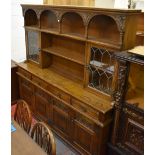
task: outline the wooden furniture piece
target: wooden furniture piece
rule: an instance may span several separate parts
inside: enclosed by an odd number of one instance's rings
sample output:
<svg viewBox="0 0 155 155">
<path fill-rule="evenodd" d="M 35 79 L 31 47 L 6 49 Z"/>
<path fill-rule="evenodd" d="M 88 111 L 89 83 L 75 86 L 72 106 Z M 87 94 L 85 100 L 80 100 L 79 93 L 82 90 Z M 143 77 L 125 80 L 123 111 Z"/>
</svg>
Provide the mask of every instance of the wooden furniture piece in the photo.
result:
<svg viewBox="0 0 155 155">
<path fill-rule="evenodd" d="M 102 155 L 106 154 L 106 144 L 109 137 L 109 130 L 112 119 L 112 107 L 111 103 L 112 85 L 114 70 L 114 64 L 113 53 L 119 51 L 131 48 L 135 45 L 136 33 L 136 27 L 132 26 L 133 21 L 136 25 L 137 15 L 142 11 L 138 10 L 130 10 L 108 9 L 82 7 L 64 6 L 36 5 L 22 5 L 26 38 L 27 62 L 18 64 L 18 70 L 20 90 L 20 97 L 28 102 L 31 109 L 35 117 L 36 117 L 50 125 L 53 131 L 55 132 L 63 139 L 77 150 L 81 154 L 85 154 Z"/>
<path fill-rule="evenodd" d="M 109 144 L 109 154 L 112 155 L 118 155 L 122 154 L 131 155 L 140 155 L 144 154 L 144 57 L 139 55 L 133 54 L 127 52 L 123 52 L 121 53 L 117 53 L 116 56 L 117 62 L 116 66 L 118 67 L 117 73 L 116 71 L 115 76 L 117 78 L 117 82 L 115 84 L 116 91 L 114 92 L 115 108 L 115 115 L 113 125 L 113 133 L 111 138 L 111 142 Z"/>
<path fill-rule="evenodd" d="M 41 148 L 40 146 L 35 143 L 35 141 L 33 141 L 31 137 L 19 126 L 17 122 L 13 120 L 13 124 L 16 129 L 17 130 L 11 133 L 11 155 L 47 155 Z"/>
<path fill-rule="evenodd" d="M 51 130 L 48 127 L 44 122 L 39 122 L 35 124 L 32 130 L 31 135 L 32 139 L 34 139 L 38 145 L 40 145 L 41 148 L 44 149 L 45 152 L 49 155 L 56 155 L 56 146 L 54 137 Z"/>
<path fill-rule="evenodd" d="M 14 116 L 14 120 L 29 134 L 31 127 L 32 119 L 31 112 L 27 103 L 23 100 L 18 100 L 17 103 Z"/>
<path fill-rule="evenodd" d="M 18 77 L 16 73 L 18 69 L 18 68 L 15 61 L 11 60 L 11 104 L 17 103 L 16 102 L 19 98 L 19 88 Z"/>
<path fill-rule="evenodd" d="M 136 42 L 135 46 L 142 45 L 144 45 L 144 13 L 143 11 L 140 15 L 139 13 L 137 20 L 138 18 L 138 23 L 136 37 Z"/>
</svg>

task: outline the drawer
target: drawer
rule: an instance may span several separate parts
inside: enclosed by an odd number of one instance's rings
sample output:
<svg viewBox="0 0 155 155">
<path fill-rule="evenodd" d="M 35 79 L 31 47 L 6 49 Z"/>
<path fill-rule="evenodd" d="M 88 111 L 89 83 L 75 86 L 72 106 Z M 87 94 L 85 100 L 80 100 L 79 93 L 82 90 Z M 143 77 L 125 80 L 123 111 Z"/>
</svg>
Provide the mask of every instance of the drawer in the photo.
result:
<svg viewBox="0 0 155 155">
<path fill-rule="evenodd" d="M 53 101 L 53 107 L 58 107 L 56 108 L 60 109 L 65 112 L 68 113 L 69 109 L 68 107 L 59 101 L 55 99 Z"/>
<path fill-rule="evenodd" d="M 35 93 L 45 99 L 47 102 L 51 102 L 51 98 L 47 93 L 40 89 L 36 87 L 35 88 Z"/>
<path fill-rule="evenodd" d="M 94 118 L 98 120 L 99 116 L 99 112 L 94 109 L 90 107 L 84 103 L 74 98 L 72 98 L 71 101 L 72 106 L 85 113 Z"/>
<path fill-rule="evenodd" d="M 45 89 L 47 89 L 48 85 L 48 83 L 44 82 L 44 81 L 37 77 L 32 75 L 32 81 L 41 87 Z"/>
<path fill-rule="evenodd" d="M 47 89 L 49 90 L 47 91 L 49 91 L 56 96 L 65 101 L 68 103 L 70 103 L 70 95 L 69 95 L 62 91 L 51 85 L 49 85 Z"/>
<path fill-rule="evenodd" d="M 26 78 L 31 79 L 31 73 L 30 73 L 25 70 L 21 68 L 18 68 L 18 72 L 25 76 Z"/>
<path fill-rule="evenodd" d="M 70 95 L 67 94 L 61 91 L 60 94 L 60 98 L 68 103 L 70 103 Z"/>
<path fill-rule="evenodd" d="M 21 85 L 32 90 L 33 90 L 33 85 L 28 81 L 20 77 L 19 77 Z"/>
<path fill-rule="evenodd" d="M 75 119 L 73 120 L 76 121 L 78 123 L 79 123 L 83 126 L 90 130 L 91 131 L 95 131 L 95 126 L 94 122 L 83 116 L 79 114 L 77 114 Z"/>
</svg>

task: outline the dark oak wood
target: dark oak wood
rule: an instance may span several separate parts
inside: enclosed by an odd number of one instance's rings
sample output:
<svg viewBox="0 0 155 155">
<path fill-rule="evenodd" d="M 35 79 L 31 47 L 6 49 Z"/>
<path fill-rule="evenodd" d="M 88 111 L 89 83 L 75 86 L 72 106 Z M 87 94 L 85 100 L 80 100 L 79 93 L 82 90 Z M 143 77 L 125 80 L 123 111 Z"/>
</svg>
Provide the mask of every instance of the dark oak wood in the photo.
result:
<svg viewBox="0 0 155 155">
<path fill-rule="evenodd" d="M 18 68 L 15 61 L 11 60 L 11 104 L 13 104 L 17 102 L 14 102 L 18 100 L 20 96 L 19 95 L 19 88 L 18 77 L 16 73 L 18 69 Z"/>
<path fill-rule="evenodd" d="M 39 122 L 35 124 L 32 130 L 31 135 L 32 139 L 36 141 L 36 142 L 47 154 L 48 155 L 56 155 L 56 146 L 54 137 L 51 130 L 47 127 L 49 126 L 43 122 Z"/>
<path fill-rule="evenodd" d="M 113 133 L 111 138 L 111 142 L 109 144 L 109 152 L 110 152 L 115 155 L 116 154 L 131 154 L 135 155 L 144 154 L 144 57 L 137 55 L 125 52 L 121 52 L 123 53 L 117 53 L 116 55 L 118 67 L 116 79 L 117 79 L 117 85 L 114 93 L 115 109 L 115 116 L 113 126 Z M 121 70 L 123 67 L 125 71 L 121 72 Z M 124 66 L 122 65 L 124 62 Z"/>
<path fill-rule="evenodd" d="M 36 142 L 35 144 L 35 140 L 34 142 L 31 137 L 18 125 L 16 121 L 12 120 L 13 124 L 16 129 L 17 130 L 11 133 L 11 154 L 14 155 L 46 155 L 46 154 Z"/>
<path fill-rule="evenodd" d="M 144 12 L 142 12 L 142 13 L 138 15 L 138 23 L 136 37 L 136 45 L 144 45 Z"/>
<path fill-rule="evenodd" d="M 112 85 L 115 79 L 113 79 L 114 69 L 113 53 L 116 52 L 131 48 L 135 45 L 136 33 L 136 27 L 132 26 L 133 21 L 136 25 L 137 16 L 142 12 L 139 10 L 107 9 L 83 7 L 61 6 L 37 5 L 22 5 L 24 19 L 25 19 L 26 42 L 27 52 L 27 62 L 18 64 L 19 68 L 18 73 L 19 77 L 20 91 L 21 98 L 25 98 L 25 100 L 32 100 L 30 102 L 34 116 L 48 123 L 52 129 L 54 131 L 82 154 L 105 155 L 106 153 L 106 146 L 109 136 L 109 130 L 113 115 L 112 98 Z M 34 23 L 30 20 L 29 22 L 27 18 L 34 18 Z M 29 16 L 32 11 L 32 17 Z M 35 11 L 36 16 L 33 15 Z"/>
<path fill-rule="evenodd" d="M 18 100 L 17 103 L 14 116 L 14 120 L 29 134 L 31 127 L 32 119 L 31 112 L 27 103 L 23 100 Z"/>
</svg>

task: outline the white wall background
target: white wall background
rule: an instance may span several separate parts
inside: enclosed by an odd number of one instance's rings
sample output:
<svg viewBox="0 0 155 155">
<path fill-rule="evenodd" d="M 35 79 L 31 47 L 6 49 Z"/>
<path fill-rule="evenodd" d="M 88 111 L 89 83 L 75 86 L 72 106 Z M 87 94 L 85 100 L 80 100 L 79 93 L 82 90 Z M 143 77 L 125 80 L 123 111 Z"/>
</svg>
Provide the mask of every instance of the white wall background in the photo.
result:
<svg viewBox="0 0 155 155">
<path fill-rule="evenodd" d="M 114 4 L 115 0 L 95 0 L 95 7 L 99 7 L 108 8 L 113 8 L 114 6 Z"/>
<path fill-rule="evenodd" d="M 11 27 L 11 59 L 16 60 L 14 61 L 20 62 L 26 59 L 26 55 L 25 40 L 25 32 L 23 27 L 24 25 L 24 20 L 22 14 L 22 9 L 20 5 L 21 4 L 29 4 L 27 3 L 34 4 L 42 4 L 43 2 L 43 0 L 12 0 L 11 3 L 12 10 L 11 13 L 11 18 L 12 22 Z"/>
</svg>

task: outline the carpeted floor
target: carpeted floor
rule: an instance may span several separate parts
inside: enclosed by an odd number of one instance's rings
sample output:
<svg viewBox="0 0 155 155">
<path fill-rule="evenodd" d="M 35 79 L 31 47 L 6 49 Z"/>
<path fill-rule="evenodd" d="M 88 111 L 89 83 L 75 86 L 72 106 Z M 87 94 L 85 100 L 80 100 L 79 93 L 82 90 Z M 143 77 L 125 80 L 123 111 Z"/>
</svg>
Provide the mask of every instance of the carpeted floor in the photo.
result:
<svg viewBox="0 0 155 155">
<path fill-rule="evenodd" d="M 56 142 L 56 155 L 79 155 L 75 150 L 67 145 L 64 141 L 54 134 L 54 135 Z M 15 104 L 11 106 L 11 116 L 13 119 L 14 116 L 16 105 L 17 104 Z M 37 121 L 34 117 L 32 120 L 32 127 Z"/>
</svg>

